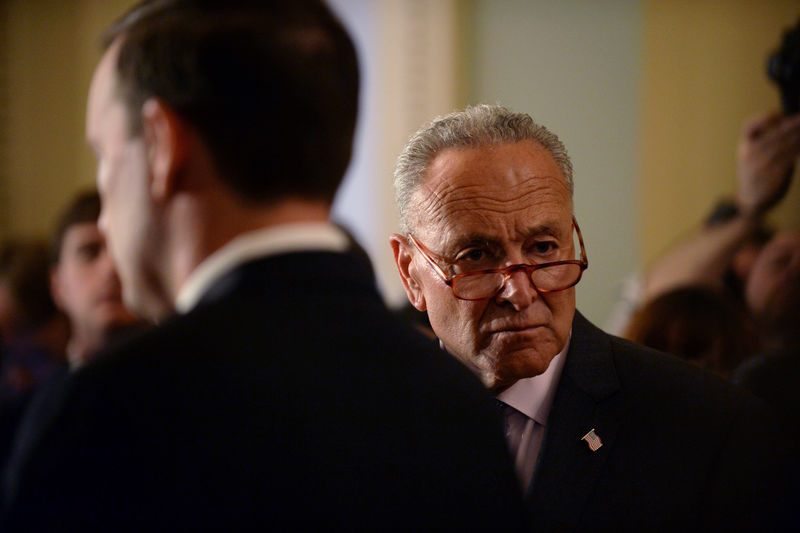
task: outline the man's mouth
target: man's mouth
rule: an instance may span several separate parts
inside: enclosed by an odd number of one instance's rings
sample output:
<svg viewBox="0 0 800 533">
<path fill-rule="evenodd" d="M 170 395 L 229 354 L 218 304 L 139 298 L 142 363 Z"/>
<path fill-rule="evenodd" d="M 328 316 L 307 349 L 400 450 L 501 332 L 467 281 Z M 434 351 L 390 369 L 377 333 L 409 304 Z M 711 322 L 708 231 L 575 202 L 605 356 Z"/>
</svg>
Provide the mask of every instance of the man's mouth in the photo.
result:
<svg viewBox="0 0 800 533">
<path fill-rule="evenodd" d="M 542 326 L 537 324 L 533 324 L 531 325 L 510 325 L 497 328 L 491 330 L 489 334 L 513 333 L 529 331 L 533 330 Z"/>
</svg>

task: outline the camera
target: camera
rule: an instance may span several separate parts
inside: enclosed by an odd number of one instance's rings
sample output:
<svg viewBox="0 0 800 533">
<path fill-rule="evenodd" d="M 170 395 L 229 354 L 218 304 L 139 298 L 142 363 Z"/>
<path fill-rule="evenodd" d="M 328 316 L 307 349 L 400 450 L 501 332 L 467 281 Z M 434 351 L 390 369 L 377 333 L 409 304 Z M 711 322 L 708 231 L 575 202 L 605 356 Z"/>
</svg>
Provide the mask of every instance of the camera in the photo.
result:
<svg viewBox="0 0 800 533">
<path fill-rule="evenodd" d="M 786 31 L 783 36 L 783 40 L 779 49 L 770 55 L 767 62 L 767 74 L 779 87 L 781 94 L 781 99 L 784 112 L 788 115 L 800 112 L 800 18 L 797 24 L 792 28 Z"/>
</svg>

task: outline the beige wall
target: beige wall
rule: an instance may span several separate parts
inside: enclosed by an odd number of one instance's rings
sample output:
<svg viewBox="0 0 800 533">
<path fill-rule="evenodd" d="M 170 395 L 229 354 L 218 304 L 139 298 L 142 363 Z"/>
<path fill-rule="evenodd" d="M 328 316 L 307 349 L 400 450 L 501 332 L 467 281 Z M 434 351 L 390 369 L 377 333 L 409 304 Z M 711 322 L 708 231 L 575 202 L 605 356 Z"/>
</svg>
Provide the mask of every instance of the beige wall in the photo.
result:
<svg viewBox="0 0 800 533">
<path fill-rule="evenodd" d="M 795 0 L 756 1 L 752 0 L 645 0 L 643 12 L 643 34 L 640 154 L 641 161 L 638 214 L 642 230 L 638 236 L 642 260 L 650 260 L 672 242 L 696 227 L 707 213 L 713 200 L 733 192 L 735 183 L 735 147 L 743 120 L 763 111 L 780 108 L 777 88 L 766 79 L 765 66 L 768 53 L 779 45 L 782 29 L 794 24 L 800 14 L 800 4 Z M 788 199 L 779 207 L 775 222 L 782 226 L 800 223 L 800 188 L 796 178 Z"/>
<path fill-rule="evenodd" d="M 470 0 L 467 30 L 468 95 L 471 101 L 500 102 L 529 113 L 556 132 L 564 141 L 575 163 L 575 209 L 586 239 L 590 267 L 577 290 L 579 308 L 595 322 L 603 324 L 619 292 L 623 276 L 646 264 L 682 236 L 697 228 L 715 201 L 735 189 L 735 148 L 743 121 L 757 113 L 779 107 L 778 90 L 766 79 L 765 62 L 769 51 L 778 46 L 783 29 L 794 24 L 800 14 L 798 0 L 559 0 Z M 789 196 L 773 218 L 778 225 L 800 224 L 800 186 L 796 179 Z"/>
<path fill-rule="evenodd" d="M 394 205 L 392 179 L 395 160 L 412 133 L 425 122 L 458 106 L 459 65 L 457 0 L 327 0 L 335 9 L 355 40 L 361 67 L 360 113 L 353 160 L 333 206 L 333 218 L 351 230 L 371 258 L 380 290 L 389 305 L 399 307 L 408 301 L 398 275 L 387 237 L 399 229 Z"/>
<path fill-rule="evenodd" d="M 11 234 L 49 234 L 54 217 L 79 187 L 92 186 L 94 178 L 94 159 L 83 138 L 85 100 L 92 69 L 98 57 L 97 39 L 103 28 L 131 4 L 133 0 L 7 0 L 3 6 L 5 15 L 3 41 L 4 72 L 6 107 L 3 123 L 3 152 L 0 158 L 0 213 L 0 236 Z"/>
<path fill-rule="evenodd" d="M 639 118 L 637 105 L 640 84 L 641 16 L 639 0 L 473 0 L 468 35 L 469 102 L 502 103 L 517 111 L 526 112 L 556 133 L 565 144 L 573 161 L 575 189 L 575 213 L 586 243 L 589 267 L 577 288 L 577 306 L 590 320 L 603 325 L 619 293 L 623 279 L 636 267 L 638 261 L 637 238 L 639 229 L 636 206 Z"/>
</svg>

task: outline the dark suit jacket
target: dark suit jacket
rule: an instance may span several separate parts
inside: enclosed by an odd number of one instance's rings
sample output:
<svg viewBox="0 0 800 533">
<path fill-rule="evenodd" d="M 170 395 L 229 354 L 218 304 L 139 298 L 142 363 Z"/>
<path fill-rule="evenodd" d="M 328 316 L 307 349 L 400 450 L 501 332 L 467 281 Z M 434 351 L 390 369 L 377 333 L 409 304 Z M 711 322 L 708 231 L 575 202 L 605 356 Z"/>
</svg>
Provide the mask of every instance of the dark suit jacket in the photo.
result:
<svg viewBox="0 0 800 533">
<path fill-rule="evenodd" d="M 526 512 L 505 446 L 499 415 L 482 385 L 468 371 L 386 310 L 375 289 L 367 263 L 354 255 L 312 252 L 273 256 L 243 265 L 212 287 L 198 307 L 77 371 L 57 400 L 38 413 L 11 464 L 7 487 L 9 503 L 4 522 L 8 530 L 147 531 L 208 529 L 224 531 L 318 529 L 518 529 Z"/>
<path fill-rule="evenodd" d="M 791 437 L 795 447 L 795 453 L 800 452 L 800 343 L 777 349 L 767 350 L 743 362 L 734 372 L 731 377 L 731 381 L 749 390 L 773 406 L 781 418 L 784 430 Z"/>
<path fill-rule="evenodd" d="M 548 420 L 548 426 L 535 476 L 527 497 L 537 531 L 726 531 L 770 531 L 782 508 L 774 503 L 786 497 L 786 485 L 790 480 L 786 456 L 771 413 L 753 397 L 680 360 L 605 334 L 576 312 L 569 352 Z M 603 444 L 595 453 L 581 438 L 593 428 Z"/>
</svg>

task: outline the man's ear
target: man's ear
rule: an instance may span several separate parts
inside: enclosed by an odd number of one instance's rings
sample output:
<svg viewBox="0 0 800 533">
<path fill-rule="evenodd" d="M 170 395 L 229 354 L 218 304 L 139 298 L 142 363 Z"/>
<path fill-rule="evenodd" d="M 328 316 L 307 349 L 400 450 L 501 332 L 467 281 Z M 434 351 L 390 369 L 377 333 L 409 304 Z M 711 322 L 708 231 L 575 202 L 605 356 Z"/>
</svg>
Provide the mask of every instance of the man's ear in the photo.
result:
<svg viewBox="0 0 800 533">
<path fill-rule="evenodd" d="M 424 294 L 421 286 L 416 279 L 414 269 L 412 262 L 413 256 L 411 252 L 407 238 L 398 234 L 391 234 L 390 241 L 393 251 L 396 265 L 409 300 L 414 307 L 420 311 L 427 310 Z"/>
<path fill-rule="evenodd" d="M 143 136 L 151 177 L 151 193 L 156 200 L 164 200 L 174 193 L 178 185 L 179 171 L 186 157 L 187 131 L 182 119 L 168 106 L 161 100 L 157 98 L 150 98 L 142 106 L 142 116 Z"/>
</svg>

